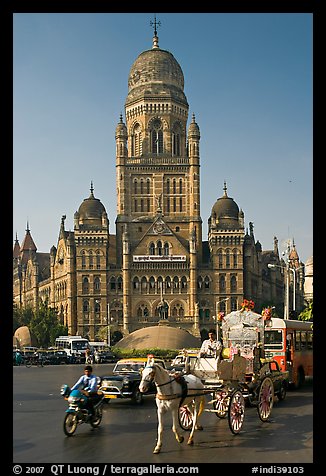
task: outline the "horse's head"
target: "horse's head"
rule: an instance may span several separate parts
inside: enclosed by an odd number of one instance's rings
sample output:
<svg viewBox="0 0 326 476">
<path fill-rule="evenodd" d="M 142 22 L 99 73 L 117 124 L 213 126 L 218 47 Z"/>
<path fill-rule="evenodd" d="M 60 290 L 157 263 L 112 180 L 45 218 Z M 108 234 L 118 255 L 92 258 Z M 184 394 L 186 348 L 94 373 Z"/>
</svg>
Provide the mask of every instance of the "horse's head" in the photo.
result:
<svg viewBox="0 0 326 476">
<path fill-rule="evenodd" d="M 154 359 L 152 356 L 148 356 L 148 359 L 145 367 L 142 372 L 142 378 L 139 387 L 140 392 L 144 393 L 148 391 L 149 387 L 155 376 L 155 368 Z"/>
</svg>

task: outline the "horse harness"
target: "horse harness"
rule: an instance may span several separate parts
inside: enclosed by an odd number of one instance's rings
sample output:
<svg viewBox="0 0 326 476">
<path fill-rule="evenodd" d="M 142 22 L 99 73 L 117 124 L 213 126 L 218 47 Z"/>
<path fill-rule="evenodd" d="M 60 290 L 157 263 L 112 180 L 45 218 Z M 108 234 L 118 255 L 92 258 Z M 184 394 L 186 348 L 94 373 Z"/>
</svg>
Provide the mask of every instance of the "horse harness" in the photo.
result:
<svg viewBox="0 0 326 476">
<path fill-rule="evenodd" d="M 181 400 L 179 405 L 180 407 L 187 396 L 188 390 L 188 386 L 184 376 L 175 373 L 172 379 L 162 384 L 157 384 L 155 381 L 155 384 L 157 388 L 165 386 L 172 383 L 174 381 L 175 381 L 181 385 L 182 390 L 181 394 L 171 394 L 165 395 L 157 393 L 156 396 L 159 400 L 170 400 L 174 399 L 181 398 Z M 149 381 L 148 379 L 144 378 L 145 381 Z"/>
</svg>

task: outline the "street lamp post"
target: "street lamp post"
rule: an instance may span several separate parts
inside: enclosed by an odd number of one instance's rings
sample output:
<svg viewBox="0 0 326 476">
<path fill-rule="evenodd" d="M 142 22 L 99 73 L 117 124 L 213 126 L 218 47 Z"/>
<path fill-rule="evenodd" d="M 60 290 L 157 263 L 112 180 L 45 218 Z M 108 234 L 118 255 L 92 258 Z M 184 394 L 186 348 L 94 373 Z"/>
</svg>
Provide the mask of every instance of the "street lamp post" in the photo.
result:
<svg viewBox="0 0 326 476">
<path fill-rule="evenodd" d="M 268 263 L 268 268 L 272 269 L 276 268 L 285 269 L 286 271 L 286 291 L 285 295 L 284 314 L 284 319 L 289 319 L 289 271 L 288 273 L 289 266 L 282 266 Z"/>
<path fill-rule="evenodd" d="M 111 345 L 110 325 L 110 305 L 108 302 L 107 307 L 107 339 L 108 347 L 112 346 Z"/>
<path fill-rule="evenodd" d="M 289 270 L 294 273 L 293 274 L 293 311 L 297 310 L 296 309 L 296 272 L 305 267 L 301 266 L 297 269 L 295 268 L 291 268 L 288 263 L 287 266 L 283 266 L 272 264 L 267 264 L 268 268 L 276 268 L 276 267 L 287 270 L 286 271 L 286 309 L 284 309 L 284 319 L 289 319 Z"/>
<path fill-rule="evenodd" d="M 296 274 L 299 270 L 304 268 L 304 266 L 301 266 L 297 268 L 293 268 L 289 267 L 289 271 L 290 269 L 293 273 L 293 309 L 295 312 L 296 308 Z"/>
</svg>

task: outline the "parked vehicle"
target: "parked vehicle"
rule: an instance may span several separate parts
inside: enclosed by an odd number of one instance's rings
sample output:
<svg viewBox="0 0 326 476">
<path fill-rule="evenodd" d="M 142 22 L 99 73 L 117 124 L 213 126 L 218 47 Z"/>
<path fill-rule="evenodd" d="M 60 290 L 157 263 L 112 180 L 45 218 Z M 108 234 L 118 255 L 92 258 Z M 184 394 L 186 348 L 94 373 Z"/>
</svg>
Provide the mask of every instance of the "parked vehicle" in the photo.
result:
<svg viewBox="0 0 326 476">
<path fill-rule="evenodd" d="M 198 355 L 199 351 L 199 349 L 184 349 L 179 353 L 178 353 L 176 357 L 172 360 L 170 368 L 171 371 L 178 371 L 183 372 L 185 369 L 186 358 L 188 357 L 187 361 L 189 362 L 193 359 L 196 359 Z"/>
<path fill-rule="evenodd" d="M 94 428 L 98 427 L 102 420 L 102 405 L 104 396 L 99 391 L 98 397 L 94 403 L 95 416 L 91 416 L 89 411 L 87 408 L 88 397 L 82 394 L 80 390 L 71 390 L 68 385 L 64 384 L 61 388 L 61 394 L 68 402 L 69 406 L 66 412 L 63 424 L 63 429 L 66 436 L 72 436 L 75 432 L 79 424 L 86 423 L 90 424 Z"/>
<path fill-rule="evenodd" d="M 59 336 L 55 341 L 56 348 L 61 350 L 65 350 L 68 356 L 78 358 L 83 357 L 85 362 L 85 352 L 89 345 L 89 340 L 80 336 Z"/>
<path fill-rule="evenodd" d="M 148 358 L 130 358 L 128 359 L 122 359 L 117 362 L 113 370 L 112 375 L 107 375 L 102 377 L 102 381 L 100 389 L 103 393 L 105 399 L 108 403 L 111 399 L 131 399 L 132 404 L 141 404 L 143 401 L 143 395 L 138 388 L 141 381 L 141 372 L 144 368 Z M 152 383 L 145 395 L 150 394 L 156 394 L 156 388 L 154 383 Z M 165 362 L 161 359 L 155 358 L 155 362 L 160 363 L 165 369 L 166 367 Z"/>
<path fill-rule="evenodd" d="M 88 343 L 92 353 L 93 359 L 92 363 L 107 363 L 116 362 L 116 357 L 106 342 L 96 342 L 91 341 Z"/>
<path fill-rule="evenodd" d="M 112 351 L 108 349 L 109 350 L 103 350 L 95 351 L 94 354 L 95 363 L 112 363 L 117 361 L 117 359 L 115 355 Z"/>
</svg>

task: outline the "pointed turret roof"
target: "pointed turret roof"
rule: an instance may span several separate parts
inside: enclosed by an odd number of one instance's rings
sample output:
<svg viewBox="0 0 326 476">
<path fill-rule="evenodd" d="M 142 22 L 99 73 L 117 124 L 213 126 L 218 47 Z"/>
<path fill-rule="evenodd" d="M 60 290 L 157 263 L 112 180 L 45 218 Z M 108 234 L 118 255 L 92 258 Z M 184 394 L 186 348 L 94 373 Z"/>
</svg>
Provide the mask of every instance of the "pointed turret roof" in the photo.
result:
<svg viewBox="0 0 326 476">
<path fill-rule="evenodd" d="M 16 237 L 13 250 L 13 257 L 14 259 L 18 259 L 20 255 L 20 247 L 19 242 L 17 237 L 17 233 L 16 232 Z"/>
<path fill-rule="evenodd" d="M 30 233 L 28 222 L 27 221 L 27 225 L 26 234 L 24 238 L 23 242 L 21 246 L 20 251 L 23 252 L 35 251 L 36 253 L 37 249 L 37 248 Z"/>
</svg>

